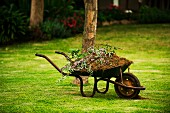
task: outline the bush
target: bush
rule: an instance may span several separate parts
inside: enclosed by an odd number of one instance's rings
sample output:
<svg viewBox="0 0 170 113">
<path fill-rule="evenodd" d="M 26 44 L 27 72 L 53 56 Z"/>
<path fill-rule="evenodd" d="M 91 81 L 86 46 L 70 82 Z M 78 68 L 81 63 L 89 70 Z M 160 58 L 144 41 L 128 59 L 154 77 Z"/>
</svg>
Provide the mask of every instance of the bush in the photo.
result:
<svg viewBox="0 0 170 113">
<path fill-rule="evenodd" d="M 98 12 L 98 18 L 99 22 L 108 21 L 109 22 L 115 20 L 121 20 L 126 18 L 127 17 L 125 13 L 121 10 L 120 9 L 119 7 L 112 4 L 109 4 L 111 5 L 107 8 L 109 9 L 101 10 Z"/>
<path fill-rule="evenodd" d="M 56 1 L 51 1 L 51 2 L 46 4 L 45 11 L 45 19 L 49 20 L 50 17 L 50 20 L 56 20 L 57 18 L 58 22 L 57 24 L 59 25 L 60 22 L 60 25 L 64 24 L 64 28 L 66 29 L 65 36 L 68 36 L 70 33 L 70 35 L 79 33 L 83 32 L 84 18 L 84 10 L 77 10 L 74 8 L 75 4 L 74 0 L 56 0 L 58 1 L 54 0 Z M 60 29 L 63 29 L 63 25 L 62 28 Z M 54 6 L 52 7 L 49 6 Z"/>
<path fill-rule="evenodd" d="M 65 25 L 55 20 L 48 20 L 46 21 L 41 25 L 41 29 L 44 34 L 49 38 L 60 37 L 64 37 L 69 36 L 71 31 L 67 30 L 66 29 L 64 26 Z"/>
<path fill-rule="evenodd" d="M 24 35 L 25 35 L 28 30 L 27 18 L 22 13 L 17 10 L 14 9 L 14 5 L 12 3 L 9 8 L 5 6 L 2 6 L 0 9 L 0 26 L 1 24 L 0 31 L 0 43 L 3 44 L 11 42 L 16 40 L 20 40 L 21 38 L 21 41 Z"/>
<path fill-rule="evenodd" d="M 84 18 L 80 15 L 79 15 L 76 13 L 74 13 L 74 14 L 68 17 L 66 17 L 60 21 L 64 24 L 65 28 L 66 26 L 66 29 L 71 30 L 72 35 L 73 34 L 76 34 L 82 32 L 83 30 L 84 22 Z"/>
<path fill-rule="evenodd" d="M 74 6 L 73 8 L 74 0 L 52 0 L 48 1 L 46 0 L 44 1 L 45 3 L 44 9 L 45 7 L 44 15 L 45 19 L 50 18 L 48 17 L 52 18 L 65 17 L 71 16 L 69 15 L 72 14 L 74 11 Z"/>
<path fill-rule="evenodd" d="M 141 23 L 163 23 L 170 22 L 170 12 L 168 11 L 163 10 L 159 10 L 159 9 L 155 7 L 153 8 L 147 6 L 143 6 L 140 8 L 139 17 L 138 21 Z"/>
</svg>

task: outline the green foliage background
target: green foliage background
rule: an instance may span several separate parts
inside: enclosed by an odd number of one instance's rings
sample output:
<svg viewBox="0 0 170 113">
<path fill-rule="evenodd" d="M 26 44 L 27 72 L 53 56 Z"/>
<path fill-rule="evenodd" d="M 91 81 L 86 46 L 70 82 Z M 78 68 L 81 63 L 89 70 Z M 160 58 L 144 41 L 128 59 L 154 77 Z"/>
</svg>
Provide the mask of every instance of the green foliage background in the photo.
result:
<svg viewBox="0 0 170 113">
<path fill-rule="evenodd" d="M 16 10 L 14 4 L 12 4 L 8 7 L 6 6 L 2 6 L 0 9 L 0 13 L 1 11 L 0 16 L 0 44 L 9 43 L 13 41 L 20 40 L 24 40 L 23 37 L 25 38 L 26 36 L 26 34 L 28 30 L 28 24 L 27 17 L 22 13 L 18 10 Z"/>
</svg>

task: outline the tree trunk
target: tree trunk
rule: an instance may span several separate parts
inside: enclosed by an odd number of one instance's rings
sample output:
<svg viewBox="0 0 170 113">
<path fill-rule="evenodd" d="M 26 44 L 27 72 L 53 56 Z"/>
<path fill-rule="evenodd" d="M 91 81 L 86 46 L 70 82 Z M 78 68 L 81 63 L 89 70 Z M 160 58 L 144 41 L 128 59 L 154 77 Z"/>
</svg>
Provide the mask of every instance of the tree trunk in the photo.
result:
<svg viewBox="0 0 170 113">
<path fill-rule="evenodd" d="M 32 0 L 31 4 L 31 8 L 30 21 L 30 25 L 31 29 L 33 27 L 39 27 L 39 24 L 43 22 L 43 18 L 44 6 L 44 0 Z"/>
<path fill-rule="evenodd" d="M 88 48 L 94 46 L 95 39 L 96 35 L 97 21 L 97 0 L 84 0 L 85 8 L 85 17 L 84 30 L 83 34 L 82 47 L 82 52 L 86 52 Z"/>
<path fill-rule="evenodd" d="M 82 52 L 84 53 L 88 51 L 86 50 L 90 47 L 93 47 L 95 43 L 96 32 L 97 26 L 97 15 L 98 11 L 97 6 L 98 8 L 97 3 L 98 5 L 97 0 L 84 0 L 85 8 L 85 18 L 84 29 L 82 43 Z M 81 76 L 83 79 L 83 83 L 88 83 L 88 76 Z M 75 80 L 72 82 L 75 84 L 79 84 L 79 81 L 76 77 Z"/>
</svg>

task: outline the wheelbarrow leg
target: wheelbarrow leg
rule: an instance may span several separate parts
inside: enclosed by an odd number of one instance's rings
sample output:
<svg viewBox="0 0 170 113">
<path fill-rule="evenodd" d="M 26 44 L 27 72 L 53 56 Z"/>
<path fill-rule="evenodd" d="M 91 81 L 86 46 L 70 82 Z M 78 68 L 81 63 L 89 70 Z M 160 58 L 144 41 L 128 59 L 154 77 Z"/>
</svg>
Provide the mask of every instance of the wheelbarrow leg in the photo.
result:
<svg viewBox="0 0 170 113">
<path fill-rule="evenodd" d="M 97 88 L 97 79 L 98 78 L 94 77 L 94 82 L 93 91 L 91 95 L 87 95 L 84 93 L 83 86 L 83 82 L 82 78 L 78 75 L 79 76 L 74 76 L 78 78 L 79 78 L 80 82 L 80 91 L 82 96 L 85 97 L 93 97 L 95 95 Z"/>
<path fill-rule="evenodd" d="M 107 92 L 109 88 L 109 81 L 106 81 L 106 89 L 102 92 L 103 91 L 99 91 L 98 86 L 96 89 L 98 93 L 102 93 L 103 94 L 107 93 Z M 103 80 L 103 78 L 101 78 L 97 80 L 97 84 L 100 80 Z M 111 79 L 109 78 L 108 78 L 109 80 Z"/>
</svg>

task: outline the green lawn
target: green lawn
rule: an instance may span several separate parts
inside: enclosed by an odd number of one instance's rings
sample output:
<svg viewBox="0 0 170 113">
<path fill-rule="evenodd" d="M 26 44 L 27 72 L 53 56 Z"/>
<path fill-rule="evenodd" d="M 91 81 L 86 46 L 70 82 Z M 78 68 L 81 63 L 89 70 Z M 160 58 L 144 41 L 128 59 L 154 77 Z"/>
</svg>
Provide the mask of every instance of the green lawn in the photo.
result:
<svg viewBox="0 0 170 113">
<path fill-rule="evenodd" d="M 79 35 L 65 39 L 56 39 L 51 41 L 39 42 L 33 42 L 8 46 L 0 48 L 0 113 L 10 112 L 8 113 L 17 112 L 15 113 L 24 112 L 98 112 L 96 113 L 105 112 L 144 112 L 142 113 L 151 112 L 170 112 L 170 37 L 170 24 L 155 24 L 151 25 L 115 25 L 107 27 L 98 28 L 96 42 L 96 44 L 107 44 L 118 47 L 123 49 L 115 51 L 118 55 L 134 61 L 134 63 L 131 67 L 131 72 L 138 77 L 142 85 L 147 89 L 140 92 L 140 96 L 147 98 L 148 99 L 122 99 L 117 96 L 114 90 L 114 86 L 110 83 L 110 89 L 105 95 L 97 93 L 93 98 L 82 97 L 79 91 L 79 87 L 71 84 L 73 77 L 66 77 L 66 79 L 60 82 L 57 81 L 63 76 L 57 71 L 44 59 L 34 56 L 35 53 L 41 53 L 48 56 L 60 67 L 64 66 L 67 62 L 63 56 L 54 53 L 55 50 L 59 50 L 65 52 L 69 52 L 71 48 L 81 48 L 82 39 L 82 35 Z M 91 86 L 93 78 L 89 79 Z M 103 86 L 105 82 L 101 82 L 100 85 Z"/>
</svg>

